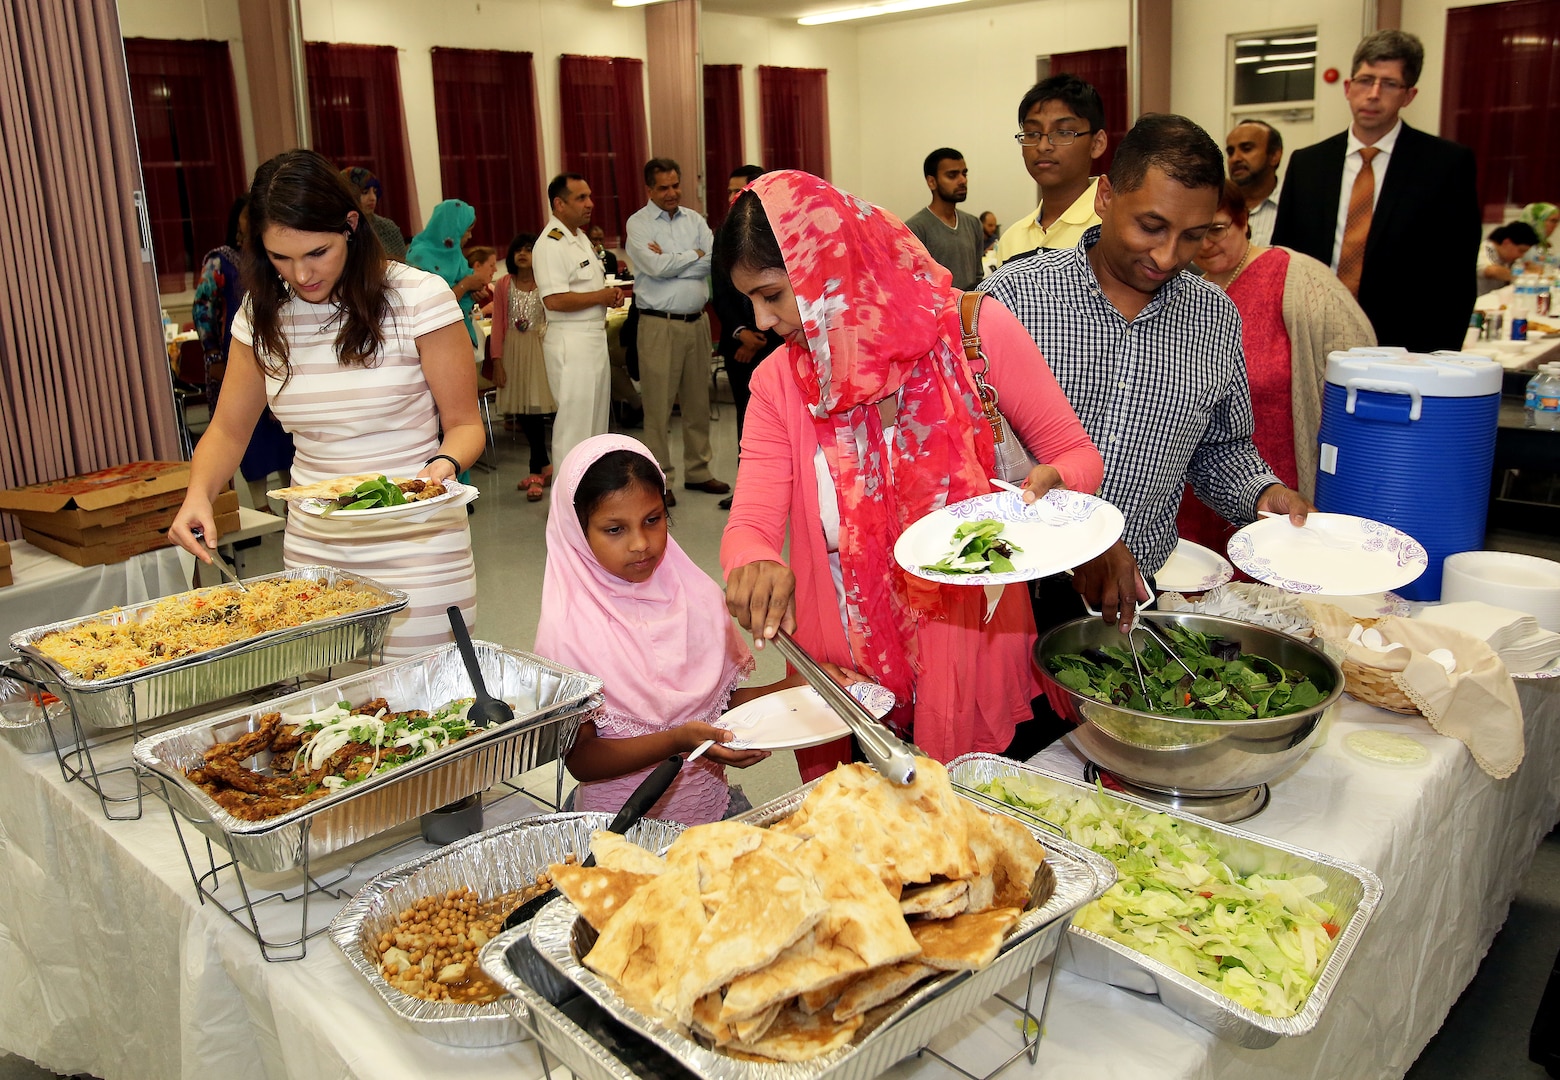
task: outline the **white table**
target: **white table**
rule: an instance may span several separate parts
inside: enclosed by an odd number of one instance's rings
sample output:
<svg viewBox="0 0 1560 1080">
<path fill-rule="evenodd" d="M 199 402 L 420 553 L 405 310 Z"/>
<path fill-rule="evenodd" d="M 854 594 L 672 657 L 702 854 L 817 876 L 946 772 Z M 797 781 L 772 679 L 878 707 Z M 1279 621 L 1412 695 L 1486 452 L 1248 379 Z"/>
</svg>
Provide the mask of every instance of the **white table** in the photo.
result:
<svg viewBox="0 0 1560 1080">
<path fill-rule="evenodd" d="M 132 557 L 124 562 L 102 566 L 81 567 L 22 541 L 11 541 L 14 584 L 0 589 L 0 655 L 10 655 L 5 642 L 15 632 L 115 607 L 154 599 L 189 588 L 194 559 L 178 548 L 166 547 Z"/>
<path fill-rule="evenodd" d="M 0 1046 L 62 1073 L 89 1072 L 104 1079 L 385 1077 L 459 1074 L 465 1080 L 530 1080 L 541 1072 L 531 1044 L 479 1051 L 453 1050 L 424 1040 L 398 1024 L 328 942 L 318 938 L 299 963 L 265 964 L 254 942 L 213 909 L 199 907 L 165 811 L 152 801 L 142 821 L 107 823 L 86 790 L 64 785 L 50 755 L 25 757 L 0 743 L 0 971 Z M 1461 744 L 1435 737 L 1421 721 L 1384 713 L 1347 700 L 1324 745 L 1274 786 L 1272 805 L 1246 828 L 1361 863 L 1380 875 L 1387 893 L 1315 1033 L 1259 1052 L 1220 1042 L 1148 998 L 1062 973 L 1056 980 L 1038 1066 L 1020 1062 L 1011 1074 L 1054 1078 L 1397 1077 L 1412 1063 L 1472 975 L 1499 926 L 1535 848 L 1560 813 L 1560 680 L 1520 686 L 1528 726 L 1527 761 L 1513 778 L 1496 783 L 1479 771 Z M 1341 751 L 1342 736 L 1359 725 L 1420 732 L 1431 746 L 1431 762 L 1420 770 L 1385 770 L 1360 763 Z M 1015 1018 L 987 1007 L 934 1043 L 971 1067 L 1017 1046 Z M 937 1063 L 914 1059 L 895 1068 L 894 1075 L 947 1076 Z M 359 867 L 357 878 L 425 849 L 415 845 Z M 1077 767 L 1064 749 L 1044 754 L 1046 764 Z"/>
</svg>

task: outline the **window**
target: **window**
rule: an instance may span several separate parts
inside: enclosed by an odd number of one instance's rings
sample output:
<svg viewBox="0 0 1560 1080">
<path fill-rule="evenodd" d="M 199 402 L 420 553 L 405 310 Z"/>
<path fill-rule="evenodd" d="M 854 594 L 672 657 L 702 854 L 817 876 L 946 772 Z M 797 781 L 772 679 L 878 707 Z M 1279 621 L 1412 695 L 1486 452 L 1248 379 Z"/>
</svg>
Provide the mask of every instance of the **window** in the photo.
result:
<svg viewBox="0 0 1560 1080">
<path fill-rule="evenodd" d="M 704 65 L 703 70 L 706 161 L 705 165 L 707 218 L 712 230 L 719 227 L 727 208 L 726 185 L 732 171 L 745 163 L 742 122 L 741 65 Z"/>
<path fill-rule="evenodd" d="M 503 251 L 518 232 L 538 233 L 545 219 L 545 181 L 541 173 L 532 53 L 441 48 L 432 51 L 435 114 L 439 144 L 441 183 L 444 198 L 459 198 L 471 204 L 477 213 L 473 237 Z"/>
<path fill-rule="evenodd" d="M 1235 35 L 1231 36 L 1232 68 L 1232 105 L 1240 109 L 1260 105 L 1297 103 L 1312 104 L 1315 98 L 1315 74 L 1317 51 L 1317 32 L 1315 27 L 1300 29 Z"/>
<path fill-rule="evenodd" d="M 1501 221 L 1506 205 L 1553 200 L 1560 189 L 1560 95 L 1560 7 L 1551 0 L 1516 0 L 1487 7 L 1454 8 L 1448 11 L 1442 106 L 1440 121 L 1441 135 L 1472 148 L 1477 155 L 1480 203 L 1486 208 L 1486 220 Z"/>
<path fill-rule="evenodd" d="M 1091 84 L 1100 95 L 1106 117 L 1107 148 L 1092 168 L 1097 176 L 1108 172 L 1115 149 L 1128 130 L 1127 48 L 1122 46 L 1069 53 L 1053 54 L 1050 58 L 1050 71 L 1059 74 L 1071 74 Z"/>
<path fill-rule="evenodd" d="M 146 193 L 160 291 L 180 291 L 191 286 L 206 252 L 224 243 L 228 212 L 234 198 L 248 190 L 239 138 L 240 131 L 233 71 L 226 41 L 183 41 L 130 38 L 124 42 L 143 183 Z"/>
<path fill-rule="evenodd" d="M 763 166 L 767 169 L 799 169 L 829 179 L 829 133 L 826 70 L 767 66 L 758 67 L 762 122 Z"/>
<path fill-rule="evenodd" d="M 649 157 L 643 79 L 643 62 L 634 58 L 560 56 L 560 100 L 563 171 L 580 173 L 591 186 L 595 208 L 591 224 L 602 226 L 609 246 L 622 243 L 627 218 L 643 204 L 643 166 Z"/>
<path fill-rule="evenodd" d="M 402 106 L 397 50 L 391 46 L 347 45 L 312 42 L 305 44 L 313 148 L 343 169 L 360 166 L 369 169 L 381 182 L 383 190 L 377 212 L 396 224 L 410 236 L 421 216 L 412 214 L 406 130 Z"/>
</svg>

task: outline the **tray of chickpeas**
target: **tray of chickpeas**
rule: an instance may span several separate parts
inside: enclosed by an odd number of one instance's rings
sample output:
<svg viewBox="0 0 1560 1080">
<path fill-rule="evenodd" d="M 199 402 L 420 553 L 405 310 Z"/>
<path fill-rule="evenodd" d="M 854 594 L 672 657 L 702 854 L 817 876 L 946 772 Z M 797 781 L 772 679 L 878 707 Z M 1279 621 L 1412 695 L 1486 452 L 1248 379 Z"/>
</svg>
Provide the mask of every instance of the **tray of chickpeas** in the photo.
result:
<svg viewBox="0 0 1560 1080">
<path fill-rule="evenodd" d="M 591 833 L 609 826 L 611 814 L 579 812 L 533 816 L 488 830 L 380 874 L 365 885 L 330 923 L 330 936 L 350 964 L 396 1015 L 432 1041 L 464 1048 L 496 1047 L 528 1038 L 518 1022 L 498 1001 L 506 993 L 483 972 L 476 958 L 483 944 L 500 933 L 505 918 L 521 903 L 551 887 L 546 871 L 551 864 L 579 861 L 589 853 Z M 657 852 L 669 844 L 682 829 L 681 825 L 645 819 L 630 829 L 627 839 Z"/>
</svg>

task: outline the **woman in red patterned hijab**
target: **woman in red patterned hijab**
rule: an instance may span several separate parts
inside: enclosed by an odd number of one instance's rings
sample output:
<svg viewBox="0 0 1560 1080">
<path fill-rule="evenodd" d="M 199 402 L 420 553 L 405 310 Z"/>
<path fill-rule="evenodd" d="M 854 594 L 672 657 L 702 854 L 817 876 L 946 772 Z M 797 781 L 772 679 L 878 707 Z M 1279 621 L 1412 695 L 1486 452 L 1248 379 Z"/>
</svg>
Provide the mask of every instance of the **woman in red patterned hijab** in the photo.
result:
<svg viewBox="0 0 1560 1080">
<path fill-rule="evenodd" d="M 901 706 L 891 720 L 911 732 L 922 749 L 944 760 L 970 750 L 1001 752 L 1038 691 L 1029 656 L 1035 635 L 1025 588 L 1002 604 L 979 588 L 935 585 L 904 573 L 893 559 L 892 547 L 905 527 L 936 508 L 991 491 L 993 445 L 962 350 L 958 292 L 945 271 L 895 216 L 803 172 L 778 172 L 759 177 L 734 204 L 715 248 L 735 287 L 753 299 L 758 330 L 774 329 L 788 340 L 754 374 L 733 513 L 721 545 L 732 613 L 762 640 L 788 619 L 793 597 L 796 637 L 816 658 L 868 674 L 893 690 Z M 1037 495 L 1057 485 L 1093 491 L 1102 476 L 1100 460 L 1028 335 L 1008 311 L 987 299 L 978 325 L 1008 421 L 1042 462 L 1029 479 Z M 839 758 L 839 744 L 810 763 L 816 767 Z M 790 563 L 779 552 L 789 527 Z"/>
</svg>

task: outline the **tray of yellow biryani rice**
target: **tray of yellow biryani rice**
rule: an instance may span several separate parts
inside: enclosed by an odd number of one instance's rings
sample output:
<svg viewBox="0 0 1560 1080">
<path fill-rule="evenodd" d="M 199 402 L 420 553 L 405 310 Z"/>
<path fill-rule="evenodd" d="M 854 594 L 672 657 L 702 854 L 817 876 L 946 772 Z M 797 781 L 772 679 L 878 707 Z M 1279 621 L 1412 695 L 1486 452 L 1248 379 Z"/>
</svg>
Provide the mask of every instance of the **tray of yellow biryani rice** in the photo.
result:
<svg viewBox="0 0 1560 1080">
<path fill-rule="evenodd" d="M 68 697 L 82 722 L 101 727 L 125 727 L 145 719 L 177 712 L 373 653 L 382 643 L 392 615 L 406 606 L 407 595 L 361 576 L 330 567 L 301 567 L 247 580 L 247 592 L 229 584 L 209 587 L 13 633 L 9 646 L 27 662 L 36 677 Z"/>
</svg>

